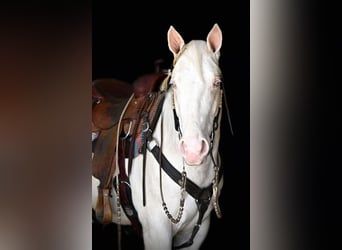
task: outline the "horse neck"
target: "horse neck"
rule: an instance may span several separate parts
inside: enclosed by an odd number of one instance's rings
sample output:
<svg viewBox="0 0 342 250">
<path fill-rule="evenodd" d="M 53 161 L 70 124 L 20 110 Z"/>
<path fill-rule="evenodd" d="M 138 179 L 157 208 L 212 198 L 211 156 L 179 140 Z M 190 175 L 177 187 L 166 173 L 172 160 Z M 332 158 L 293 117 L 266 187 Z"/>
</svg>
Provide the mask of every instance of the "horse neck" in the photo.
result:
<svg viewBox="0 0 342 250">
<path fill-rule="evenodd" d="M 178 147 L 179 139 L 179 135 L 175 128 L 174 121 L 174 117 L 171 102 L 171 93 L 167 91 L 164 103 L 162 113 L 155 131 L 154 136 L 158 141 L 160 146 L 163 153 L 170 162 L 178 171 L 183 172 L 183 164 L 184 164 L 188 177 L 200 186 L 208 186 L 211 182 L 214 177 L 214 164 L 209 155 L 206 161 L 202 164 L 198 166 L 189 166 L 183 163 L 183 158 L 180 152 Z M 215 160 L 217 158 L 218 142 L 214 144 L 213 152 Z"/>
</svg>

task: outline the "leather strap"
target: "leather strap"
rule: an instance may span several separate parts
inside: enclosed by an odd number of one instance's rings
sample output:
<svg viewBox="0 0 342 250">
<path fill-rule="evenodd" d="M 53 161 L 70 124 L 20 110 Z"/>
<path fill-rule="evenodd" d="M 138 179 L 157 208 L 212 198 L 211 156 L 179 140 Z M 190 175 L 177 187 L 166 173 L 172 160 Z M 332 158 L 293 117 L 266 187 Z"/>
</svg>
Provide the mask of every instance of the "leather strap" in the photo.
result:
<svg viewBox="0 0 342 250">
<path fill-rule="evenodd" d="M 119 140 L 119 146 L 118 144 L 119 149 L 118 153 L 119 161 L 118 160 L 119 168 L 119 177 L 120 201 L 124 211 L 126 215 L 129 219 L 131 223 L 135 233 L 140 237 L 142 236 L 142 228 L 140 223 L 138 217 L 137 213 L 133 205 L 132 200 L 130 184 L 129 179 L 126 173 L 125 164 L 125 147 L 126 139 L 125 139 L 121 137 Z M 113 184 L 114 188 L 116 188 L 116 183 Z"/>
<path fill-rule="evenodd" d="M 207 187 L 202 189 L 189 179 L 187 177 L 186 184 L 186 191 L 195 199 L 198 209 L 199 213 L 197 222 L 188 241 L 178 246 L 173 246 L 173 249 L 178 249 L 188 247 L 193 244 L 193 240 L 197 233 L 201 225 L 203 217 L 209 205 L 213 192 L 212 188 L 213 184 L 212 184 Z M 161 153 L 159 146 L 155 143 L 151 146 L 150 150 L 155 158 L 159 163 L 164 171 L 168 174 L 171 179 L 179 185 L 180 185 L 182 176 L 180 172 L 175 168 L 172 165 L 167 159 L 163 153 Z M 219 179 L 221 179 L 223 175 L 222 168 L 219 168 Z M 158 160 L 161 159 L 161 162 Z"/>
</svg>

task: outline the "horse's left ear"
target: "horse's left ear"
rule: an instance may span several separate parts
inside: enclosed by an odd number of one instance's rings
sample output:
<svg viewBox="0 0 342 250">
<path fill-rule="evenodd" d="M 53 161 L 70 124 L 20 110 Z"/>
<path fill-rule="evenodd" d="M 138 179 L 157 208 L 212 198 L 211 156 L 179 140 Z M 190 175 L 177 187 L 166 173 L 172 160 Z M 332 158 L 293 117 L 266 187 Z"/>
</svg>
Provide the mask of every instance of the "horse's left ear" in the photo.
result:
<svg viewBox="0 0 342 250">
<path fill-rule="evenodd" d="M 220 49 L 222 45 L 222 32 L 218 24 L 214 24 L 214 25 L 211 30 L 208 34 L 207 39 L 207 45 L 209 49 L 215 53 L 217 53 Z"/>
</svg>

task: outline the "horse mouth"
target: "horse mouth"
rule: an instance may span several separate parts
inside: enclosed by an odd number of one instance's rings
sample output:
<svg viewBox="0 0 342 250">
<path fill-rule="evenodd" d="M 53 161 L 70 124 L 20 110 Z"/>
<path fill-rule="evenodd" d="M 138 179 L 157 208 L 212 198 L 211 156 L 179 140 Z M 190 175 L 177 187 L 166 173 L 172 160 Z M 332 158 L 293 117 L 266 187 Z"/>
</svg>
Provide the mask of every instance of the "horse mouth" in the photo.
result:
<svg viewBox="0 0 342 250">
<path fill-rule="evenodd" d="M 198 166 L 202 164 L 202 162 L 194 162 L 194 163 L 186 161 L 186 164 L 190 166 Z"/>
<path fill-rule="evenodd" d="M 190 166 L 197 166 L 202 164 L 204 160 L 205 157 L 194 157 L 194 158 L 187 156 L 188 157 L 184 157 L 185 163 Z"/>
</svg>

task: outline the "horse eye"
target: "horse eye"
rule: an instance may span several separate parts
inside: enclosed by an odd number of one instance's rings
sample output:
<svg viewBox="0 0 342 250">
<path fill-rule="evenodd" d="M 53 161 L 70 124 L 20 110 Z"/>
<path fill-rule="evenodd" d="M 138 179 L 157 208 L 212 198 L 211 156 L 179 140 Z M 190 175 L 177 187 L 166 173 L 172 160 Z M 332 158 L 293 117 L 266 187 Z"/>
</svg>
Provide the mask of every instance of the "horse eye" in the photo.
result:
<svg viewBox="0 0 342 250">
<path fill-rule="evenodd" d="M 216 80 L 215 81 L 213 85 L 215 87 L 220 87 L 222 83 L 222 80 L 218 79 Z"/>
<path fill-rule="evenodd" d="M 170 81 L 169 84 L 173 87 L 171 88 L 176 88 L 176 85 L 174 81 Z"/>
</svg>

